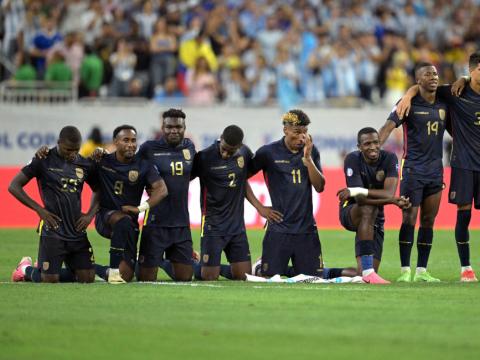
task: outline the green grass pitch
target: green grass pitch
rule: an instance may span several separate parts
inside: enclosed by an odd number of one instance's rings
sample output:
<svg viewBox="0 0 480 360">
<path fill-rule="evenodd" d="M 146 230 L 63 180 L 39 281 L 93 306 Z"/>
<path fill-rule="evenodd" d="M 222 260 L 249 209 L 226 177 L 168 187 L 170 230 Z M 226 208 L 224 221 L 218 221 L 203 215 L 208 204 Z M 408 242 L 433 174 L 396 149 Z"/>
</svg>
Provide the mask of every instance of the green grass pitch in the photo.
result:
<svg viewBox="0 0 480 360">
<path fill-rule="evenodd" d="M 335 285 L 295 284 L 258 284 L 224 281 L 206 283 L 176 284 L 169 281 L 156 284 L 109 285 L 99 281 L 92 285 L 69 284 L 45 285 L 26 283 L 14 284 L 9 282 L 11 272 L 22 255 L 37 255 L 37 236 L 32 230 L 0 230 L 0 359 L 211 359 L 389 359 L 474 359 L 480 357 L 480 342 L 477 337 L 480 329 L 480 284 L 459 284 L 459 265 L 452 231 L 436 231 L 430 263 L 430 272 L 444 281 L 439 284 L 394 284 L 387 286 L 352 284 Z M 320 230 L 326 266 L 347 266 L 354 264 L 352 232 Z M 394 281 L 399 271 L 397 231 L 387 231 L 381 275 Z M 91 231 L 90 236 L 98 264 L 107 262 L 107 242 Z M 471 231 L 471 263 L 480 271 L 480 231 Z M 249 231 L 252 259 L 260 255 L 262 231 Z M 193 233 L 198 249 L 198 232 Z M 416 262 L 414 249 L 412 263 Z"/>
</svg>

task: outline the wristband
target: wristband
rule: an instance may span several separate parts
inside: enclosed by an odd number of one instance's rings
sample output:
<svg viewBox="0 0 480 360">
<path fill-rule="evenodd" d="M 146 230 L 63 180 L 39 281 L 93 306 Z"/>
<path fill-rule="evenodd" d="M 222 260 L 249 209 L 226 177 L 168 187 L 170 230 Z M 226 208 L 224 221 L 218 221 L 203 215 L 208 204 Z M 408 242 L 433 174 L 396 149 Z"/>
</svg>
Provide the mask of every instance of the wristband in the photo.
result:
<svg viewBox="0 0 480 360">
<path fill-rule="evenodd" d="M 139 212 L 143 212 L 149 209 L 150 207 L 149 203 L 145 201 L 146 202 L 144 202 L 137 207 L 139 211 Z"/>
<path fill-rule="evenodd" d="M 359 195 L 368 196 L 368 189 L 359 187 L 351 187 L 353 188 L 348 188 L 351 197 L 355 197 Z"/>
</svg>

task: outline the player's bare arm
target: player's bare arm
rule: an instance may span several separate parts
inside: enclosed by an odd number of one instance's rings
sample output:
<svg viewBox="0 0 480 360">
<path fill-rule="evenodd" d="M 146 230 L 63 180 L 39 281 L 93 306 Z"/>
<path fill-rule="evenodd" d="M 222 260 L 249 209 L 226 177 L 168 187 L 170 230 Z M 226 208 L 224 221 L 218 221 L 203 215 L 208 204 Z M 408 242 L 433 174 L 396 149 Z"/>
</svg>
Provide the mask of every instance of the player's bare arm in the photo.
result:
<svg viewBox="0 0 480 360">
<path fill-rule="evenodd" d="M 246 187 L 246 198 L 251 204 L 257 210 L 259 214 L 270 222 L 275 222 L 279 223 L 283 221 L 283 216 L 279 211 L 275 210 L 270 207 L 265 206 L 258 200 L 253 191 L 247 180 Z"/>
<path fill-rule="evenodd" d="M 387 120 L 384 125 L 380 128 L 379 133 L 380 146 L 382 146 L 386 141 L 390 135 L 393 130 L 396 126 L 395 122 L 394 122 L 391 120 Z"/>
<path fill-rule="evenodd" d="M 26 184 L 31 180 L 20 171 L 14 178 L 11 182 L 8 189 L 11 194 L 18 200 L 23 204 L 36 212 L 49 228 L 57 229 L 59 227 L 59 223 L 62 221 L 60 217 L 50 212 L 44 208 L 30 197 L 23 189 Z"/>
<path fill-rule="evenodd" d="M 126 205 L 122 206 L 122 211 L 126 213 L 137 215 L 142 212 L 159 204 L 168 194 L 168 190 L 164 180 L 160 180 L 153 183 L 149 189 L 149 198 L 146 202 L 141 204 L 137 206 Z"/>
<path fill-rule="evenodd" d="M 408 116 L 410 110 L 411 104 L 411 100 L 418 94 L 419 90 L 419 85 L 413 85 L 408 89 L 406 93 L 398 103 L 396 106 L 396 110 L 397 114 L 400 119 L 403 119 L 404 116 Z"/>
<path fill-rule="evenodd" d="M 315 190 L 319 193 L 323 192 L 325 185 L 325 178 L 316 166 L 312 158 L 312 153 L 313 145 L 312 138 L 310 134 L 306 134 L 305 143 L 304 150 L 303 148 L 304 154 L 304 163 L 308 170 L 309 179 L 313 186 Z"/>
</svg>

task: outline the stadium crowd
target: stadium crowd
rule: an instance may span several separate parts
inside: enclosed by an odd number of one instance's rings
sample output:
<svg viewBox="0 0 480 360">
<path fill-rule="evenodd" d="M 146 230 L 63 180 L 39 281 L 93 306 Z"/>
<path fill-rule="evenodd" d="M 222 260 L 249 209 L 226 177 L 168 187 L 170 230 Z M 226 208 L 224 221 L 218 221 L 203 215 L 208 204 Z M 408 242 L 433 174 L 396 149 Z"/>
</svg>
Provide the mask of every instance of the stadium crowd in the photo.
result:
<svg viewBox="0 0 480 360">
<path fill-rule="evenodd" d="M 426 61 L 436 65 L 444 83 L 468 72 L 468 55 L 478 48 L 480 36 L 480 1 L 438 0 L 398 0 L 387 2 L 376 0 L 337 1 L 325 0 L 201 0 L 64 0 L 3 0 L 2 5 L 2 58 L 14 65 L 13 80 L 73 81 L 80 91 L 80 96 L 147 97 L 163 102 L 184 101 L 194 104 L 209 105 L 219 101 L 234 105 L 265 105 L 276 99 L 287 109 L 301 100 L 308 103 L 322 103 L 326 98 L 361 99 L 366 102 L 394 103 L 413 81 L 412 70 L 416 62 Z M 10 75 L 3 71 L 4 79 Z"/>
</svg>

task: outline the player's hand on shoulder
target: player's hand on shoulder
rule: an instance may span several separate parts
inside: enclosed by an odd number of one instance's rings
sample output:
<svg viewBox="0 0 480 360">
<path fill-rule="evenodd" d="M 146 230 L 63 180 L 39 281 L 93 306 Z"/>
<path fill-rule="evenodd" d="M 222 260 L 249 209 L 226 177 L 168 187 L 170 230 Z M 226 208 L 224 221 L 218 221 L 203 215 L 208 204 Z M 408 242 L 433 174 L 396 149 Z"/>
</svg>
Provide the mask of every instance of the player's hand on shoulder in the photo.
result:
<svg viewBox="0 0 480 360">
<path fill-rule="evenodd" d="M 86 230 L 86 229 L 93 219 L 94 215 L 84 214 L 82 213 L 79 219 L 77 220 L 75 225 L 76 231 L 81 232 Z"/>
<path fill-rule="evenodd" d="M 105 149 L 101 147 L 97 147 L 94 151 L 90 157 L 90 158 L 96 162 L 100 162 L 103 158 L 105 156 L 108 154 L 108 151 Z"/>
<path fill-rule="evenodd" d="M 60 217 L 54 214 L 43 208 L 40 208 L 37 212 L 39 216 L 44 222 L 45 225 L 47 229 L 58 229 L 59 227 L 60 222 L 62 221 Z"/>
<path fill-rule="evenodd" d="M 126 205 L 122 206 L 122 212 L 127 213 L 125 214 L 129 214 L 138 215 L 140 213 L 140 209 L 139 211 L 138 207 L 129 205 Z"/>
<path fill-rule="evenodd" d="M 468 82 L 467 78 L 463 77 L 461 77 L 455 81 L 451 86 L 451 91 L 452 95 L 457 96 L 457 97 L 461 95 L 464 89 Z"/>
<path fill-rule="evenodd" d="M 36 151 L 35 156 L 37 158 L 41 160 L 45 159 L 48 155 L 49 154 L 49 150 L 48 146 L 44 145 L 43 145 Z"/>
<path fill-rule="evenodd" d="M 400 120 L 403 119 L 404 116 L 408 116 L 411 106 L 411 98 L 407 96 L 403 96 L 401 100 L 397 103 L 395 111 L 396 111 L 397 115 Z"/>
<path fill-rule="evenodd" d="M 337 193 L 338 199 L 339 197 L 340 202 L 343 202 L 347 200 L 351 197 L 350 190 L 348 188 L 344 188 L 340 190 Z"/>
</svg>

